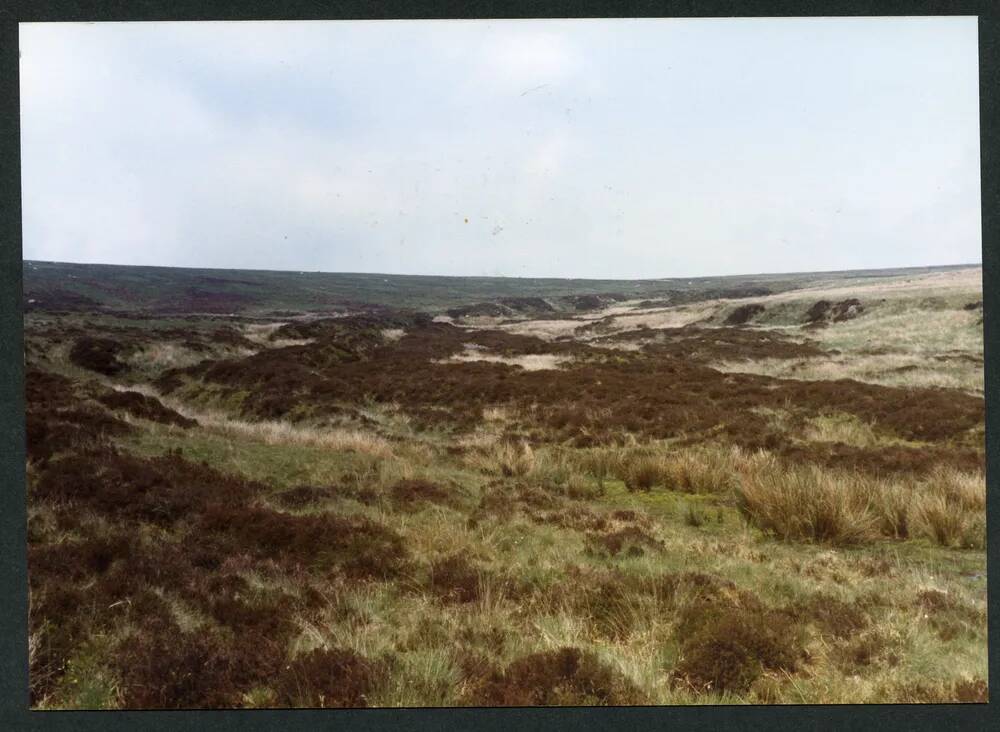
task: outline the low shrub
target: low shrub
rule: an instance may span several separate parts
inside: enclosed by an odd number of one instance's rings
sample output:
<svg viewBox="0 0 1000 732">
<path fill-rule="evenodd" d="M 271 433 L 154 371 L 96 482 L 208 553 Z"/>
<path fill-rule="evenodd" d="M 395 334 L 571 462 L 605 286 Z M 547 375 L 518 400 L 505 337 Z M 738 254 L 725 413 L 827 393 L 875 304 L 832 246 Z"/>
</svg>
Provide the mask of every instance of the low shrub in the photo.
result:
<svg viewBox="0 0 1000 732">
<path fill-rule="evenodd" d="M 719 692 L 746 693 L 765 671 L 794 671 L 801 658 L 804 639 L 801 628 L 786 615 L 760 607 L 734 606 L 701 602 L 686 607 L 681 623 L 682 632 L 680 658 L 673 672 L 673 684 L 686 686 L 700 692 Z"/>
<path fill-rule="evenodd" d="M 472 695 L 474 704 L 485 706 L 564 706 L 587 705 L 634 705 L 646 703 L 646 699 L 633 682 L 598 659 L 594 654 L 571 647 L 564 647 L 556 650 L 534 653 L 516 660 L 502 671 L 494 671 L 478 684 Z"/>
<path fill-rule="evenodd" d="M 379 665 L 370 661 L 350 650 L 334 648 L 330 649 L 317 649 L 296 658 L 281 671 L 274 684 L 278 705 L 290 707 L 347 708 L 360 708 L 369 706 L 369 698 L 382 679 Z"/>
<path fill-rule="evenodd" d="M 111 339 L 86 336 L 75 342 L 69 353 L 69 359 L 73 364 L 85 369 L 109 376 L 115 376 L 126 369 L 126 365 L 117 358 L 125 350 L 122 344 Z"/>
<path fill-rule="evenodd" d="M 135 417 L 186 428 L 197 426 L 197 421 L 186 417 L 165 406 L 156 398 L 132 391 L 112 391 L 98 397 L 98 401 L 112 409 L 117 409 L 125 411 Z"/>
</svg>

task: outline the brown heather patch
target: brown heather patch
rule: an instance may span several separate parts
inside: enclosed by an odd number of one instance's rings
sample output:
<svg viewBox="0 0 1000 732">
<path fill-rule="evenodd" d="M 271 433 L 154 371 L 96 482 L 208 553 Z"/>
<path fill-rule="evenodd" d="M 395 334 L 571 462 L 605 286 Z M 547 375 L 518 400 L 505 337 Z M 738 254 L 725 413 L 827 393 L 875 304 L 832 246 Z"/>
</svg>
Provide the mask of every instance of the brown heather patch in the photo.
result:
<svg viewBox="0 0 1000 732">
<path fill-rule="evenodd" d="M 336 494 L 336 489 L 327 487 L 318 487 L 301 485 L 273 495 L 268 498 L 282 508 L 293 509 L 299 509 L 314 505 L 331 498 Z"/>
<path fill-rule="evenodd" d="M 275 689 L 278 706 L 325 708 L 357 708 L 369 706 L 368 698 L 384 679 L 385 669 L 383 664 L 372 662 L 350 650 L 335 648 L 331 649 L 316 649 L 296 658 L 282 669 L 275 683 Z"/>
<path fill-rule="evenodd" d="M 931 589 L 919 592 L 914 604 L 924 615 L 941 640 L 947 642 L 959 636 L 982 628 L 986 619 L 985 612 L 966 605 L 949 593 Z"/>
<path fill-rule="evenodd" d="M 478 683 L 469 695 L 470 703 L 481 706 L 565 706 L 588 705 L 638 705 L 647 701 L 637 687 L 624 676 L 602 662 L 593 654 L 576 648 L 566 647 L 555 650 L 530 654 L 515 661 L 502 671 L 494 670 Z"/>
<path fill-rule="evenodd" d="M 793 462 L 811 462 L 831 469 L 850 470 L 878 475 L 899 474 L 926 474 L 943 465 L 970 472 L 983 469 L 984 455 L 980 449 L 955 445 L 926 445 L 918 447 L 891 445 L 859 447 L 842 443 L 801 443 L 793 444 L 785 442 L 775 449 L 778 454 Z"/>
<path fill-rule="evenodd" d="M 636 526 L 628 526 L 606 533 L 588 533 L 585 542 L 585 552 L 589 555 L 601 557 L 616 557 L 620 555 L 628 557 L 636 557 L 643 556 L 647 550 L 663 551 L 663 543 L 642 529 Z"/>
<path fill-rule="evenodd" d="M 157 398 L 145 395 L 132 391 L 112 391 L 98 397 L 98 401 L 109 408 L 125 411 L 135 417 L 186 428 L 197 426 L 197 421 L 186 417 L 163 405 Z"/>
<path fill-rule="evenodd" d="M 481 581 L 487 574 L 482 570 L 471 565 L 463 555 L 453 555 L 434 561 L 430 568 L 429 587 L 434 594 L 445 602 L 462 603 L 473 602 L 479 598 Z"/>
<path fill-rule="evenodd" d="M 237 690 L 267 683 L 281 661 L 296 629 L 295 619 L 328 604 L 306 577 L 284 569 L 280 575 L 298 588 L 297 596 L 266 587 L 252 587 L 238 572 L 252 571 L 265 578 L 277 567 L 270 559 L 256 560 L 243 550 L 239 554 L 196 529 L 176 543 L 157 540 L 140 541 L 132 528 L 105 528 L 92 524 L 81 524 L 82 539 L 29 547 L 29 577 L 32 601 L 30 628 L 41 640 L 33 659 L 32 686 L 33 704 L 49 693 L 65 669 L 67 660 L 94 634 L 113 633 L 138 625 L 132 637 L 123 640 L 109 657 L 125 676 L 125 703 L 136 706 L 229 706 L 241 704 Z M 179 632 L 170 599 L 191 608 L 210 623 L 190 635 Z M 190 678 L 191 672 L 212 656 L 205 678 Z"/>
<path fill-rule="evenodd" d="M 105 515 L 119 519 L 136 519 L 167 525 L 197 514 L 211 504 L 237 504 L 246 501 L 264 489 L 259 484 L 217 471 L 205 465 L 187 461 L 177 453 L 146 459 L 120 453 L 110 448 L 100 448 L 68 456 L 51 463 L 34 489 L 35 497 L 45 500 L 77 503 Z"/>
<path fill-rule="evenodd" d="M 980 678 L 934 683 L 917 681 L 885 685 L 879 698 L 891 699 L 894 703 L 932 703 L 937 704 L 960 703 L 985 703 L 989 702 L 987 681 Z"/>
<path fill-rule="evenodd" d="M 895 649 L 896 645 L 885 636 L 876 632 L 869 632 L 853 638 L 850 642 L 836 650 L 835 657 L 840 667 L 845 671 L 851 673 L 856 673 L 858 669 L 863 669 L 881 666 L 896 667 L 901 660 L 899 654 Z"/>
<path fill-rule="evenodd" d="M 724 692 L 745 693 L 764 672 L 794 672 L 803 656 L 804 638 L 801 626 L 786 614 L 752 603 L 737 607 L 717 602 L 701 601 L 682 608 L 677 633 L 681 646 L 680 659 L 673 671 L 672 680 L 675 685 L 681 685 L 703 692 Z"/>
<path fill-rule="evenodd" d="M 548 426 L 556 440 L 581 440 L 595 444 L 617 439 L 624 432 L 658 439 L 713 432 L 740 446 L 776 448 L 789 441 L 759 413 L 761 408 L 782 409 L 789 405 L 805 414 L 847 413 L 906 439 L 935 442 L 959 438 L 983 421 L 983 399 L 952 390 L 895 388 L 846 380 L 813 382 L 777 379 L 753 374 L 722 374 L 685 355 L 664 352 L 661 345 L 641 353 L 608 352 L 578 343 L 548 343 L 534 338 L 490 331 L 469 332 L 446 324 L 434 323 L 413 327 L 403 338 L 356 353 L 339 348 L 334 341 L 268 350 L 242 360 L 207 362 L 180 372 L 231 389 L 251 392 L 244 403 L 248 415 L 279 417 L 300 406 L 315 416 L 365 398 L 401 405 L 422 424 L 448 422 L 463 428 L 481 423 L 483 409 L 506 404 L 518 413 L 531 414 L 534 425 Z M 464 348 L 465 343 L 477 343 L 502 353 L 565 350 L 576 355 L 573 364 L 557 371 L 526 371 L 498 363 L 478 362 L 440 364 L 435 361 Z M 911 453 L 886 451 L 877 469 L 923 468 L 927 465 Z M 839 448 L 833 451 L 801 452 L 801 458 L 864 462 Z M 976 457 L 972 452 L 959 456 L 963 464 Z"/>
<path fill-rule="evenodd" d="M 730 327 L 714 328 L 701 328 L 694 325 L 674 328 L 646 328 L 618 333 L 596 339 L 600 343 L 608 343 L 638 341 L 644 343 L 644 349 L 651 355 L 686 359 L 704 363 L 723 360 L 778 358 L 786 359 L 822 356 L 827 353 L 812 341 L 800 342 L 773 331 Z"/>
<path fill-rule="evenodd" d="M 608 518 L 583 506 L 573 505 L 561 510 L 544 512 L 529 512 L 529 518 L 536 523 L 547 524 L 579 531 L 605 531 L 608 527 Z"/>
<path fill-rule="evenodd" d="M 395 483 L 389 490 L 389 495 L 397 509 L 409 512 L 418 511 L 429 503 L 449 506 L 453 506 L 457 503 L 454 493 L 435 483 L 420 479 L 407 479 Z"/>
<path fill-rule="evenodd" d="M 825 593 L 818 593 L 805 600 L 794 603 L 784 611 L 788 616 L 801 622 L 815 624 L 824 634 L 840 639 L 846 639 L 864 629 L 870 621 L 863 608 L 857 604 L 846 603 Z"/>
<path fill-rule="evenodd" d="M 119 342 L 111 339 L 86 336 L 77 340 L 69 352 L 69 358 L 72 363 L 82 368 L 109 376 L 115 376 L 126 369 L 126 365 L 120 361 L 118 357 L 126 348 Z"/>
<path fill-rule="evenodd" d="M 758 303 L 752 303 L 739 306 L 732 311 L 727 317 L 725 321 L 725 325 L 743 325 L 748 323 L 755 317 L 765 311 L 765 306 Z"/>
<path fill-rule="evenodd" d="M 337 516 L 331 514 L 309 515 L 291 515 L 256 506 L 231 506 L 215 504 L 207 507 L 199 518 L 195 529 L 198 534 L 217 539 L 228 554 L 245 554 L 260 559 L 268 559 L 319 570 L 339 566 L 351 577 L 389 577 L 398 572 L 407 556 L 402 538 L 390 529 L 366 518 Z"/>
<path fill-rule="evenodd" d="M 26 375 L 26 433 L 28 458 L 43 464 L 59 453 L 97 445 L 110 436 L 128 433 L 132 429 L 129 425 L 86 399 L 86 390 L 78 391 L 78 387 L 66 377 L 34 368 L 28 368 Z"/>
<path fill-rule="evenodd" d="M 519 481 L 512 483 L 502 480 L 494 480 L 484 487 L 478 504 L 469 517 L 468 522 L 471 529 L 486 520 L 507 521 L 520 511 L 531 515 L 540 511 L 551 511 L 563 508 L 565 501 L 559 496 Z"/>
<path fill-rule="evenodd" d="M 284 664 L 284 650 L 268 639 L 249 634 L 228 636 L 218 631 L 183 632 L 173 620 L 154 617 L 143 620 L 131 638 L 122 642 L 113 660 L 122 680 L 125 707 L 141 709 L 171 708 L 180 709 L 207 708 L 228 708 L 241 706 L 243 692 L 276 678 Z"/>
</svg>

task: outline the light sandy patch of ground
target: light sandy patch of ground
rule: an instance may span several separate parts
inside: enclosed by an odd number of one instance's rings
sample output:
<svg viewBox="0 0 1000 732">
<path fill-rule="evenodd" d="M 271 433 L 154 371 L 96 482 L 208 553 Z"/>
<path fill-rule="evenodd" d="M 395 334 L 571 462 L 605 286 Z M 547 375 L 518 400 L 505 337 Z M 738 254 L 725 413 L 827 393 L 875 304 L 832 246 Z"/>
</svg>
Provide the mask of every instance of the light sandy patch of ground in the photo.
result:
<svg viewBox="0 0 1000 732">
<path fill-rule="evenodd" d="M 286 324 L 286 322 L 275 322 L 271 323 L 255 323 L 244 325 L 244 335 L 247 339 L 265 346 L 267 345 L 269 336 L 279 328 Z"/>
<path fill-rule="evenodd" d="M 274 322 L 276 323 L 250 324 L 244 327 L 244 334 L 247 339 L 259 345 L 263 348 L 280 348 L 301 345 L 306 345 L 315 342 L 315 339 L 301 339 L 283 338 L 271 339 L 270 336 L 279 328 L 288 323 L 282 322 Z"/>
<path fill-rule="evenodd" d="M 400 328 L 390 328 L 381 330 L 381 334 L 385 340 L 390 342 L 397 341 L 405 335 L 405 330 Z"/>
<path fill-rule="evenodd" d="M 710 317 L 718 307 L 720 301 L 706 301 L 708 302 L 672 307 L 638 311 L 633 311 L 629 314 L 615 317 L 607 326 L 607 332 L 620 332 L 634 330 L 644 327 L 653 328 L 672 328 L 683 327 Z"/>
<path fill-rule="evenodd" d="M 157 342 L 146 346 L 130 355 L 126 360 L 129 365 L 138 368 L 150 367 L 159 369 L 170 368 L 181 368 L 194 365 L 208 358 L 218 358 L 221 353 L 209 353 L 202 351 L 197 351 L 175 343 L 167 342 Z M 227 348 L 222 351 L 229 358 L 244 358 L 256 352 L 246 348 Z"/>
<path fill-rule="evenodd" d="M 435 363 L 455 363 L 483 361 L 518 366 L 528 371 L 545 370 L 555 370 L 573 359 L 553 354 L 532 354 L 517 356 L 502 356 L 490 353 L 481 348 L 467 345 L 465 350 L 446 359 L 436 360 Z"/>
<path fill-rule="evenodd" d="M 819 380 L 853 379 L 862 382 L 901 387 L 938 387 L 959 389 L 973 395 L 983 395 L 983 367 L 970 364 L 947 365 L 929 364 L 921 359 L 899 354 L 861 356 L 852 354 L 798 360 L 784 359 L 764 359 L 756 361 L 726 361 L 713 363 L 712 367 L 724 372 L 739 373 L 751 373 L 791 379 L 814 381 Z"/>
<path fill-rule="evenodd" d="M 560 337 L 573 337 L 576 328 L 583 324 L 578 320 L 562 319 L 560 320 L 533 320 L 496 326 L 499 329 L 515 334 L 533 336 L 546 340 L 554 340 Z"/>
</svg>

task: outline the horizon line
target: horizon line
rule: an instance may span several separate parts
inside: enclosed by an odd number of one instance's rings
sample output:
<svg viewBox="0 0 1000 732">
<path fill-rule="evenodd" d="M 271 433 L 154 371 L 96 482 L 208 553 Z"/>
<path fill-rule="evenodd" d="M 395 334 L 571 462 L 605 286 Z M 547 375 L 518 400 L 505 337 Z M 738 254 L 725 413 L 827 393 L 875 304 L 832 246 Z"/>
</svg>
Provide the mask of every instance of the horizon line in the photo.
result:
<svg viewBox="0 0 1000 732">
<path fill-rule="evenodd" d="M 277 273 L 319 275 L 347 275 L 425 278 L 538 280 L 559 280 L 635 282 L 645 282 L 771 276 L 786 276 L 808 274 L 839 274 L 855 272 L 868 272 L 886 270 L 911 270 L 945 268 L 982 268 L 982 262 L 921 265 L 866 267 L 847 269 L 782 271 L 778 272 L 748 272 L 729 274 L 650 277 L 604 277 L 489 275 L 418 274 L 412 273 L 276 269 L 245 267 L 205 267 L 181 265 L 127 264 L 104 262 L 74 262 L 55 260 L 27 259 L 22 258 L 22 265 L 32 263 L 56 265 L 144 268 L 269 273 Z"/>
</svg>

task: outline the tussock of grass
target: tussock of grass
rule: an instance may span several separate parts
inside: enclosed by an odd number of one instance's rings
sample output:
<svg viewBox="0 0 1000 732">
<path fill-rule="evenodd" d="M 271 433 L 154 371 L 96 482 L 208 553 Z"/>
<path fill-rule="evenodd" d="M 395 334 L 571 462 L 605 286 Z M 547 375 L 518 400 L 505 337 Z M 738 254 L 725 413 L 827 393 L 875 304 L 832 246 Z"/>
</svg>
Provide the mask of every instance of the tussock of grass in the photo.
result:
<svg viewBox="0 0 1000 732">
<path fill-rule="evenodd" d="M 296 444 L 325 448 L 330 450 L 356 452 L 381 457 L 391 456 L 393 452 L 390 443 L 380 436 L 360 429 L 344 428 L 323 428 L 297 425 L 279 420 L 251 421 L 236 419 L 219 412 L 195 412 L 181 408 L 177 410 L 186 416 L 196 419 L 207 428 L 218 433 L 246 437 L 269 445 Z"/>
<path fill-rule="evenodd" d="M 944 546 L 981 548 L 985 539 L 985 482 L 981 475 L 968 475 L 950 470 L 936 470 L 928 477 L 909 486 L 866 476 L 824 470 L 815 466 L 780 467 L 776 465 L 744 475 L 736 492 L 739 509 L 756 526 L 783 539 L 815 541 L 846 545 L 870 542 L 882 537 L 899 538 L 922 536 Z"/>
</svg>

